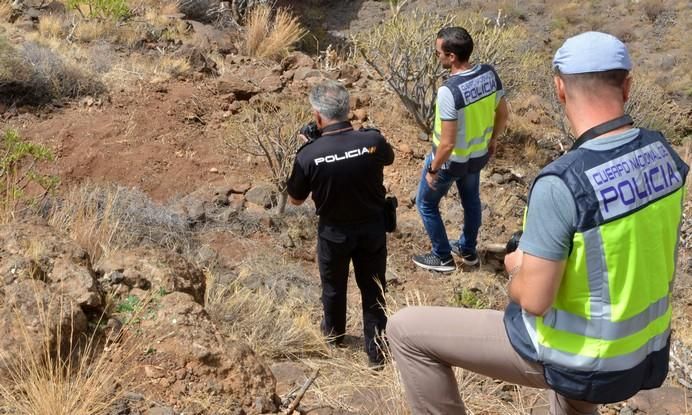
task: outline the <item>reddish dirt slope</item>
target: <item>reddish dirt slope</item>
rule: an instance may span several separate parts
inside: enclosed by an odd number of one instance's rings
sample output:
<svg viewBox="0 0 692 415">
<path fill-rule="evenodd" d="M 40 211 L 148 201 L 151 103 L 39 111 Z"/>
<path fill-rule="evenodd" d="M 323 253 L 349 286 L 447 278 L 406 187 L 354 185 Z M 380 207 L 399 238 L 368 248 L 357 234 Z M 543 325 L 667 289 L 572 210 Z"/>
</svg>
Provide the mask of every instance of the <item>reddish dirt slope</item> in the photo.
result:
<svg viewBox="0 0 692 415">
<path fill-rule="evenodd" d="M 213 94 L 204 84 L 171 83 L 154 85 L 146 84 L 135 90 L 114 92 L 110 100 L 100 105 L 72 104 L 68 107 L 44 111 L 39 115 L 23 114 L 10 120 L 9 125 L 19 129 L 20 133 L 31 141 L 45 144 L 52 148 L 56 156 L 56 162 L 51 165 L 63 183 L 68 185 L 88 180 L 107 183 L 111 182 L 139 188 L 158 200 L 165 200 L 175 195 L 188 193 L 201 183 L 209 183 L 223 180 L 224 176 L 234 175 L 223 142 L 223 112 L 217 109 L 222 105 L 219 97 Z"/>
</svg>

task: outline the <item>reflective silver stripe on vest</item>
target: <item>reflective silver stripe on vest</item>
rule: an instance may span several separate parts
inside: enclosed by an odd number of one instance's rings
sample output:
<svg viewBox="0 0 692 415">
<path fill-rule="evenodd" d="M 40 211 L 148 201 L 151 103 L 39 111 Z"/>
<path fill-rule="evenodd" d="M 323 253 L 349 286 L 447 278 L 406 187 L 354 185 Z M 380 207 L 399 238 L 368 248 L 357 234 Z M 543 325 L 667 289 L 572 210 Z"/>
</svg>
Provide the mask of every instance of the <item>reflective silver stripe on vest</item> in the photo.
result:
<svg viewBox="0 0 692 415">
<path fill-rule="evenodd" d="M 484 131 L 482 136 L 474 138 L 467 142 L 465 135 L 465 127 L 460 123 L 465 122 L 464 120 L 465 114 L 463 110 L 458 111 L 459 116 L 458 120 L 456 141 L 454 150 L 460 149 L 467 150 L 470 146 L 483 143 L 489 140 L 487 137 L 488 134 L 492 134 L 494 127 L 489 127 Z M 469 159 L 474 158 L 479 158 L 485 156 L 488 151 L 487 145 L 483 149 L 473 152 L 468 155 L 460 155 L 450 154 L 449 160 L 458 163 L 463 163 L 468 162 Z M 433 131 L 434 138 L 439 142 L 442 136 L 437 131 Z M 433 142 L 433 150 L 435 153 L 437 147 Z M 462 125 L 462 129 L 458 127 Z"/>
<path fill-rule="evenodd" d="M 643 311 L 624 321 L 612 321 L 611 303 L 606 262 L 602 239 L 599 228 L 593 228 L 583 233 L 584 239 L 587 271 L 590 296 L 590 319 L 562 310 L 551 308 L 543 318 L 543 324 L 554 329 L 576 334 L 581 336 L 611 341 L 623 338 L 639 332 L 666 313 L 670 306 L 670 298 L 668 294 L 651 304 Z M 573 354 L 540 345 L 537 338 L 535 318 L 524 312 L 524 322 L 530 337 L 535 347 L 540 361 L 575 368 L 586 371 L 613 371 L 630 369 L 640 363 L 649 353 L 665 348 L 670 328 L 663 334 L 651 339 L 640 349 L 627 355 L 604 359 Z"/>
<path fill-rule="evenodd" d="M 603 242 L 600 232 L 600 228 L 596 227 L 583 233 L 584 237 L 586 260 L 590 297 L 590 314 L 593 320 L 605 319 L 610 320 L 611 316 L 611 310 L 610 306 L 611 302 L 609 289 L 607 265 L 603 248 Z"/>
<path fill-rule="evenodd" d="M 616 322 L 612 320 L 609 288 L 605 258 L 605 254 L 602 249 L 602 239 L 598 227 L 584 232 L 587 271 L 589 276 L 590 304 L 590 319 L 562 310 L 551 308 L 544 317 L 543 321 L 545 325 L 555 329 L 593 338 L 608 340 L 616 340 L 636 333 L 642 330 L 652 322 L 664 315 L 668 310 L 670 303 L 668 294 L 651 304 L 647 308 L 636 315 L 626 320 Z M 667 292 L 671 292 L 672 284 Z M 602 274 L 606 278 L 599 278 Z"/>
<path fill-rule="evenodd" d="M 616 340 L 636 333 L 647 327 L 651 322 L 664 315 L 669 310 L 669 296 L 667 295 L 653 303 L 642 312 L 626 320 L 615 322 L 602 319 L 597 322 L 562 310 L 552 309 L 543 317 L 543 324 L 555 329 L 577 334 L 588 337 L 609 340 Z"/>
<path fill-rule="evenodd" d="M 651 339 L 639 349 L 626 355 L 609 358 L 597 358 L 578 355 L 539 346 L 538 353 L 539 360 L 571 368 L 576 368 L 583 371 L 618 371 L 630 369 L 640 363 L 651 353 L 661 350 L 666 346 L 670 332 L 668 328 L 665 332 Z"/>
</svg>

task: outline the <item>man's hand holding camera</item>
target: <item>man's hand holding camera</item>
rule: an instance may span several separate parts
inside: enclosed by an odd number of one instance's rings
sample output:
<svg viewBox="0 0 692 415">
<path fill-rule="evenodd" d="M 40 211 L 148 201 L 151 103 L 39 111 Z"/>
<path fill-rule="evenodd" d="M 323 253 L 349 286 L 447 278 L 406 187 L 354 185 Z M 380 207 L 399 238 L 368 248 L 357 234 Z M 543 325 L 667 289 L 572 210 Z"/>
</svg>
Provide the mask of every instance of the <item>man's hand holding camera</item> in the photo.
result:
<svg viewBox="0 0 692 415">
<path fill-rule="evenodd" d="M 321 133 L 316 122 L 313 121 L 303 126 L 299 131 L 298 136 L 306 143 L 311 142 L 321 137 Z"/>
</svg>

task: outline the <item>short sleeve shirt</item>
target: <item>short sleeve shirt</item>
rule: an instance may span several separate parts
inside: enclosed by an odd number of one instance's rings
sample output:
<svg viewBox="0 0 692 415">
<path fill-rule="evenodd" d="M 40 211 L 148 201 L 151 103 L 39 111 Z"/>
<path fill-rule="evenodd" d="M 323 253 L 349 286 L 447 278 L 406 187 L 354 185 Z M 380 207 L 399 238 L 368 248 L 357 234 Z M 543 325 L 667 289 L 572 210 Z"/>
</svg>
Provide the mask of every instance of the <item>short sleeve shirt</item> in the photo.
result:
<svg viewBox="0 0 692 415">
<path fill-rule="evenodd" d="M 574 234 L 576 230 L 577 214 L 575 201 L 567 185 L 558 176 L 545 176 L 540 178 L 535 182 L 531 191 L 524 232 L 520 241 L 519 248 L 528 254 L 550 260 L 559 261 L 566 259 L 569 255 Z M 619 134 L 587 141 L 582 147 L 594 151 L 604 151 L 612 149 L 634 140 L 639 135 L 639 129 L 634 128 Z"/>
</svg>

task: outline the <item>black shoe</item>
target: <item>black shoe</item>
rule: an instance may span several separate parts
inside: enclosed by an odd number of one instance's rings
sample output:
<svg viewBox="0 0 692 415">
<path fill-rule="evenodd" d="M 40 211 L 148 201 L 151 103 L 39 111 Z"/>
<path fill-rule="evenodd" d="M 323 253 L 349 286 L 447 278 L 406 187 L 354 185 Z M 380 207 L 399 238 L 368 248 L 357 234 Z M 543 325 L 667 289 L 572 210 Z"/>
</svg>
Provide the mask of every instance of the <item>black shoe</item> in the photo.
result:
<svg viewBox="0 0 692 415">
<path fill-rule="evenodd" d="M 465 252 L 461 251 L 460 254 L 463 263 L 467 265 L 472 266 L 477 265 L 479 262 L 479 258 L 476 252 Z"/>
<path fill-rule="evenodd" d="M 344 337 L 345 339 L 345 334 L 337 335 L 336 336 L 332 330 L 327 330 L 325 324 L 324 317 L 321 321 L 320 326 L 321 332 L 324 337 L 324 339 L 328 346 L 332 348 L 343 348 L 347 347 L 343 344 Z"/>
<path fill-rule="evenodd" d="M 455 270 L 456 266 L 454 261 L 451 255 L 446 259 L 442 259 L 432 253 L 426 254 L 413 256 L 412 261 L 417 265 L 422 268 L 430 270 L 441 272 L 450 272 Z"/>
<path fill-rule="evenodd" d="M 466 265 L 472 266 L 478 264 L 479 260 L 478 256 L 476 252 L 468 252 L 462 251 L 457 243 L 450 243 L 453 253 L 461 258 L 463 263 Z"/>
</svg>

